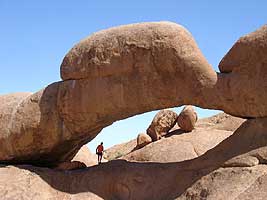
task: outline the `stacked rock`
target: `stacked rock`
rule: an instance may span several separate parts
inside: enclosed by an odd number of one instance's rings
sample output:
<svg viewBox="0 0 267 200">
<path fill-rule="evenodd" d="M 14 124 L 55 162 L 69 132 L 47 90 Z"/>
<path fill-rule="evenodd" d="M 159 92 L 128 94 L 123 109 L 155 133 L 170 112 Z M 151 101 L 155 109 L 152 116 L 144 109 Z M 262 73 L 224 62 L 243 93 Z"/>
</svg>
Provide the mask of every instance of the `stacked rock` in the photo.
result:
<svg viewBox="0 0 267 200">
<path fill-rule="evenodd" d="M 160 139 L 161 137 L 166 135 L 174 126 L 177 120 L 178 114 L 170 110 L 165 109 L 160 111 L 156 114 L 147 130 L 147 134 L 152 138 L 152 141 L 156 141 Z"/>
<path fill-rule="evenodd" d="M 139 135 L 138 133 L 137 140 L 137 144 L 136 148 L 138 149 L 143 147 L 152 142 L 152 140 L 150 136 L 145 133 L 140 133 Z"/>
<path fill-rule="evenodd" d="M 179 115 L 178 118 L 177 122 L 180 128 L 185 131 L 188 132 L 192 131 L 193 130 L 198 119 L 197 113 L 195 111 L 193 107 L 194 106 L 189 105 L 187 107 L 186 105 Z"/>
</svg>

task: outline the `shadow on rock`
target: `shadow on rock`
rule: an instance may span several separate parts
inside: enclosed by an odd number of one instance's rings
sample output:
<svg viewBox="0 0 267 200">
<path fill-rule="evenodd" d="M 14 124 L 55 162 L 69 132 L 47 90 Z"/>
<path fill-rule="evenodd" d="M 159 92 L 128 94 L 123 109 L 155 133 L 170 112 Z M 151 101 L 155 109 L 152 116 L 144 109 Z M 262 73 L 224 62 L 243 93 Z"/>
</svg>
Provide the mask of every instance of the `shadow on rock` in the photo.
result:
<svg viewBox="0 0 267 200">
<path fill-rule="evenodd" d="M 90 192 L 106 199 L 173 199 L 181 195 L 185 190 L 202 177 L 219 168 L 226 161 L 234 157 L 260 148 L 266 146 L 267 142 L 267 118 L 260 118 L 246 121 L 236 130 L 234 134 L 222 142 L 218 145 L 201 156 L 191 160 L 173 163 L 157 163 L 149 162 L 145 163 L 129 162 L 122 160 L 116 160 L 81 170 L 69 171 L 57 171 L 44 168 L 38 168 L 26 166 L 17 166 L 31 171 L 37 174 L 52 187 L 56 189 L 70 194 L 74 194 L 86 192 Z"/>
</svg>

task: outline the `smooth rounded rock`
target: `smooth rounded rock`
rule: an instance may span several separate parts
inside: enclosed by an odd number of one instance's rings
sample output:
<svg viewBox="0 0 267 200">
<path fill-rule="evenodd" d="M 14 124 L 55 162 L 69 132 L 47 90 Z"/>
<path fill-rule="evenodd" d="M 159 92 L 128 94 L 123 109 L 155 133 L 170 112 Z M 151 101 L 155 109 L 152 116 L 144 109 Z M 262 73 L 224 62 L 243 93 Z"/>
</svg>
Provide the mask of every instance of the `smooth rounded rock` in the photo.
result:
<svg viewBox="0 0 267 200">
<path fill-rule="evenodd" d="M 139 135 L 138 133 L 137 140 L 137 146 L 135 147 L 140 148 L 141 148 L 152 142 L 152 140 L 150 136 L 144 133 L 140 133 Z"/>
<path fill-rule="evenodd" d="M 153 119 L 150 125 L 147 129 L 147 135 L 149 135 L 152 139 L 152 141 L 156 141 L 167 134 L 174 126 L 177 120 L 178 115 L 174 112 L 170 110 L 165 109 L 158 112 Z"/>
<path fill-rule="evenodd" d="M 179 115 L 177 119 L 177 122 L 178 124 L 182 131 L 183 130 L 189 132 L 193 130 L 198 119 L 197 114 L 194 109 L 193 106 L 185 106 Z"/>
</svg>

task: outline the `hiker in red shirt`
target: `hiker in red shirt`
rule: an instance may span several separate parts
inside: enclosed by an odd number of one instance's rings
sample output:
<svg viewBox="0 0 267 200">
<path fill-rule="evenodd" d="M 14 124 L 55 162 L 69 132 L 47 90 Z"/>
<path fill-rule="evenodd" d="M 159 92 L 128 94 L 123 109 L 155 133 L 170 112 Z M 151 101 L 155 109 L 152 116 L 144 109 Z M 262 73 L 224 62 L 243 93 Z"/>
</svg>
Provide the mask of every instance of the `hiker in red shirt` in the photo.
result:
<svg viewBox="0 0 267 200">
<path fill-rule="evenodd" d="M 97 146 L 96 151 L 97 156 L 98 154 L 98 164 L 100 164 L 102 159 L 104 149 L 103 144 L 103 142 L 101 142 L 101 144 Z"/>
</svg>

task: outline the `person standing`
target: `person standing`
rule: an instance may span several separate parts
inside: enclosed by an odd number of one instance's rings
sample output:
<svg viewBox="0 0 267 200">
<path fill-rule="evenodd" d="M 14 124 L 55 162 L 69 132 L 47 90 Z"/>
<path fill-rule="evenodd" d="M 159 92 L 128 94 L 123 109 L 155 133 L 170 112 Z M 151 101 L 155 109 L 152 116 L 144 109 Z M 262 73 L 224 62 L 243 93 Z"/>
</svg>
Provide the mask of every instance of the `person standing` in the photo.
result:
<svg viewBox="0 0 267 200">
<path fill-rule="evenodd" d="M 96 153 L 98 156 L 98 164 L 100 164 L 102 159 L 104 149 L 103 144 L 103 142 L 101 142 L 100 145 L 98 145 L 96 149 Z"/>
</svg>

